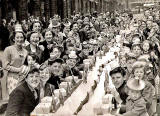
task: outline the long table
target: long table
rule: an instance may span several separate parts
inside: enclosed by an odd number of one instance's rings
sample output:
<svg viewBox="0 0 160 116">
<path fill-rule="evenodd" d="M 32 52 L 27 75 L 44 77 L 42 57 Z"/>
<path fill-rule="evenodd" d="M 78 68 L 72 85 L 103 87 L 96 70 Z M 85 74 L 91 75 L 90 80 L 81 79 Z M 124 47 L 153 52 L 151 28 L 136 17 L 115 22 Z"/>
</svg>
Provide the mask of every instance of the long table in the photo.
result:
<svg viewBox="0 0 160 116">
<path fill-rule="evenodd" d="M 54 116 L 73 116 L 74 114 L 74 113 L 81 102 L 86 96 L 87 94 L 87 92 L 91 91 L 91 85 L 93 85 L 94 81 L 99 79 L 99 82 L 96 89 L 95 90 L 93 94 L 94 95 L 90 95 L 88 103 L 87 103 L 83 106 L 81 111 L 79 112 L 78 112 L 77 116 L 94 116 L 94 112 L 93 110 L 96 103 L 101 102 L 102 98 L 104 94 L 104 84 L 105 76 L 104 71 L 102 74 L 100 78 L 98 78 L 97 73 L 98 75 L 98 69 L 100 65 L 105 63 L 106 62 L 111 59 L 113 59 L 113 52 L 108 52 L 105 56 L 101 57 L 103 58 L 101 59 L 100 60 L 98 56 L 97 59 L 95 66 L 92 71 L 89 72 L 87 79 L 87 83 L 81 83 L 79 86 L 72 94 L 64 103 L 64 105 L 59 108 L 54 114 Z M 114 115 L 108 114 L 104 114 L 107 116 L 112 116 Z M 105 68 L 110 68 L 108 63 L 108 65 Z M 110 69 L 106 69 L 108 70 Z"/>
<path fill-rule="evenodd" d="M 87 83 L 84 83 L 82 82 L 71 95 L 64 103 L 63 105 L 59 107 L 59 108 L 55 113 L 51 113 L 46 115 L 36 115 L 39 116 L 72 116 L 76 115 L 74 114 L 79 106 L 81 102 L 82 101 L 86 98 L 87 94 L 87 93 L 91 93 L 91 86 L 95 84 L 94 83 L 95 79 L 98 83 L 98 84 L 94 92 L 95 93 L 89 94 L 89 99 L 88 101 L 77 114 L 77 116 L 94 116 L 94 111 L 93 111 L 95 104 L 102 101 L 102 97 L 104 94 L 104 79 L 105 81 L 104 70 L 100 78 L 96 75 L 98 75 L 98 70 L 100 65 L 106 63 L 106 62 L 114 59 L 114 51 L 109 51 L 111 52 L 106 53 L 106 55 L 102 57 L 102 59 L 101 60 L 98 56 L 96 62 L 96 63 L 92 70 L 90 71 L 89 72 L 87 78 Z M 110 70 L 110 66 L 109 64 L 104 68 L 107 68 L 107 70 Z M 114 115 L 108 114 L 104 114 L 107 116 L 112 116 Z"/>
<path fill-rule="evenodd" d="M 96 66 L 95 68 L 94 66 L 93 71 L 90 71 L 87 77 L 87 83 L 83 83 L 83 81 L 78 87 L 71 95 L 64 103 L 64 105 L 60 107 L 57 111 L 57 112 L 54 113 L 54 116 L 70 116 L 74 115 L 74 114 L 76 111 L 81 102 L 82 101 L 84 100 L 87 94 L 87 92 L 91 91 L 91 85 L 95 84 L 94 83 L 94 80 L 96 80 L 99 78 L 95 75 L 97 75 Z"/>
<path fill-rule="evenodd" d="M 102 98 L 105 94 L 104 89 L 105 73 L 105 72 L 104 70 L 110 70 L 110 64 L 107 64 L 105 68 L 106 68 L 108 69 L 104 69 L 103 72 L 101 76 L 100 75 L 100 79 L 96 89 L 95 90 L 93 96 L 91 96 L 88 103 L 84 105 L 82 109 L 78 114 L 78 116 L 93 116 L 95 115 L 93 110 L 94 110 L 95 105 L 97 105 L 97 103 L 102 103 Z M 100 64 L 98 65 L 103 64 L 103 60 L 105 62 L 109 60 L 110 60 L 111 57 L 108 56 L 112 55 L 112 53 L 107 53 L 102 59 L 98 59 L 97 62 Z M 109 113 L 107 114 L 102 115 L 105 116 L 115 116 Z"/>
</svg>

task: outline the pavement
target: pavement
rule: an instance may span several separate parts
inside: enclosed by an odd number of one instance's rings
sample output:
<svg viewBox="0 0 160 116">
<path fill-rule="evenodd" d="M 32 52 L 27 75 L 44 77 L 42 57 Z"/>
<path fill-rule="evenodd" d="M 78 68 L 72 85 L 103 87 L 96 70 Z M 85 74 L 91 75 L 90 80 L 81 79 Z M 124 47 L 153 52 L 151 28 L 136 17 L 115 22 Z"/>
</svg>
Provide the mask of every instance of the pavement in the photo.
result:
<svg viewBox="0 0 160 116">
<path fill-rule="evenodd" d="M 3 78 L 5 77 L 5 73 L 4 73 L 4 77 L 2 78 L 0 79 L 2 87 L 2 98 L 4 99 L 8 98 L 8 94 L 7 96 L 6 92 L 7 94 L 6 89 L 6 78 Z M 3 51 L 0 51 L 0 59 L 3 63 L 4 58 L 3 57 Z"/>
<path fill-rule="evenodd" d="M 1 115 L 1 110 L 3 110 L 7 107 L 4 105 L 2 105 L 6 103 L 6 100 L 4 99 L 8 98 L 8 96 L 6 90 L 6 85 L 5 87 L 6 83 L 6 77 L 5 79 L 4 77 L 0 79 L 1 84 L 2 88 L 2 101 L 0 98 L 0 116 L 5 116 L 5 115 L 3 112 Z M 0 59 L 3 63 L 3 58 L 4 60 L 3 55 L 3 51 L 0 51 Z M 1 93 L 1 89 L 0 91 Z M 2 107 L 3 107 L 3 108 L 2 109 Z"/>
</svg>

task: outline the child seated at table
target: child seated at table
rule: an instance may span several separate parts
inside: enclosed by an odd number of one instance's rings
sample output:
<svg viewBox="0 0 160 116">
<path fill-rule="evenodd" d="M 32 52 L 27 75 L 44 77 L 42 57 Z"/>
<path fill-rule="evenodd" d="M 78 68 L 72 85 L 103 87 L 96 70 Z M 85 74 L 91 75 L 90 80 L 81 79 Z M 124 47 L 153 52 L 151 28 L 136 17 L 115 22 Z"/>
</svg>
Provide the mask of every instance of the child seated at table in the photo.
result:
<svg viewBox="0 0 160 116">
<path fill-rule="evenodd" d="M 155 95 L 155 89 L 154 87 L 147 79 L 145 67 L 146 67 L 148 63 L 144 61 L 135 61 L 137 62 L 133 63 L 133 68 L 132 70 L 133 74 L 133 78 L 137 77 L 145 82 L 145 86 L 143 90 L 142 91 L 142 95 L 144 99 L 146 102 L 146 103 L 147 108 L 149 115 L 153 116 L 151 114 L 155 113 L 156 111 L 154 110 L 157 110 L 152 108 L 154 104 L 152 104 L 153 99 Z"/>
<path fill-rule="evenodd" d="M 69 57 L 66 61 L 66 67 L 65 68 L 66 76 L 78 76 L 79 79 L 83 78 L 82 77 L 82 76 L 77 66 L 78 58 L 78 56 L 77 56 L 75 51 L 71 51 L 69 55 L 67 56 Z"/>
<path fill-rule="evenodd" d="M 40 65 L 38 63 L 38 59 L 39 59 L 37 55 L 33 53 L 29 53 L 26 58 L 24 64 L 30 67 L 31 68 L 35 68 L 39 69 Z"/>
<path fill-rule="evenodd" d="M 41 64 L 40 69 L 45 69 L 46 67 L 50 67 L 53 61 L 61 57 L 62 52 L 63 50 L 61 49 L 64 49 L 60 46 L 56 46 L 52 48 L 52 50 L 49 55 L 50 55 L 49 59 L 45 61 L 45 62 Z"/>
<path fill-rule="evenodd" d="M 66 76 L 63 66 L 64 61 L 61 59 L 59 58 L 51 62 L 50 68 L 49 66 L 51 72 L 51 76 L 47 82 L 48 83 L 55 86 L 55 89 L 59 89 L 59 84 L 63 81 L 64 81 Z"/>
<path fill-rule="evenodd" d="M 142 91 L 145 87 L 145 83 L 142 79 L 141 81 L 138 77 L 136 78 L 132 78 L 127 81 L 128 92 L 129 95 L 126 102 L 126 113 L 122 114 L 124 115 L 118 114 L 115 116 L 149 116 L 147 112 L 146 106 L 146 102 L 145 102 L 144 98 L 143 98 L 141 93 Z"/>
<path fill-rule="evenodd" d="M 54 85 L 52 85 L 48 83 L 47 82 L 51 76 L 51 72 L 50 72 L 49 68 L 46 68 L 40 71 L 40 99 L 41 99 L 46 96 L 52 96 L 53 94 L 54 89 L 55 89 Z"/>
</svg>

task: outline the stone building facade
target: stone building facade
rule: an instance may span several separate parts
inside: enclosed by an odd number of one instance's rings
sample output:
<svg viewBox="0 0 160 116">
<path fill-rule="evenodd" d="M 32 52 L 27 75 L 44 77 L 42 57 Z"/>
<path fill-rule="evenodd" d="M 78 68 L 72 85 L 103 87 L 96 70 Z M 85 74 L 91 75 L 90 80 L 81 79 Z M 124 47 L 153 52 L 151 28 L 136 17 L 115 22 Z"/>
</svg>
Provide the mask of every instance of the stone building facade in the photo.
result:
<svg viewBox="0 0 160 116">
<path fill-rule="evenodd" d="M 48 19 L 56 14 L 60 15 L 62 19 L 64 18 L 71 17 L 71 15 L 75 15 L 74 14 L 79 12 L 83 14 L 90 13 L 97 11 L 98 13 L 102 13 L 107 11 L 111 11 L 117 8 L 112 4 L 115 4 L 117 0 L 0 0 L 0 20 L 3 18 L 9 20 L 12 18 L 19 20 L 27 19 L 30 15 L 39 16 L 37 17 L 41 17 L 45 16 L 47 20 Z"/>
</svg>

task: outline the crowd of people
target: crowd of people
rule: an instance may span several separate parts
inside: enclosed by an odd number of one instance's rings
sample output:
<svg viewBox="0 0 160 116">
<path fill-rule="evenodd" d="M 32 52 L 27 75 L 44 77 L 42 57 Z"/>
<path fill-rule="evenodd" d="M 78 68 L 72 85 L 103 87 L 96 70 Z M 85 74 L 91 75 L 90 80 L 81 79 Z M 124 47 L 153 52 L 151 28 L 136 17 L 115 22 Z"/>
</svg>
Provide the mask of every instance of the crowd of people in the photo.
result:
<svg viewBox="0 0 160 116">
<path fill-rule="evenodd" d="M 159 102 L 159 77 L 160 37 L 160 21 L 159 23 L 160 15 L 159 9 L 154 8 L 144 10 L 144 12 L 143 17 L 135 18 L 131 12 L 120 12 L 116 11 L 111 13 L 109 12 L 99 14 L 95 12 L 91 14 L 82 15 L 79 13 L 74 16 L 70 19 L 61 19 L 57 14 L 48 21 L 44 20 L 46 19 L 41 20 L 37 17 L 28 17 L 30 18 L 21 22 L 12 20 L 8 25 L 4 19 L 3 22 L 3 32 L 6 38 L 0 37 L 7 41 L 2 49 L 4 50 L 3 66 L 0 70 L 6 72 L 5 77 L 7 81 L 7 92 L 9 96 L 8 107 L 7 105 L 6 116 L 29 116 L 41 99 L 46 96 L 50 96 L 53 94 L 53 90 L 58 89 L 61 82 L 64 82 L 66 77 L 71 76 L 78 76 L 79 79 L 84 78 L 80 72 L 86 68 L 82 61 L 90 56 L 96 56 L 101 51 L 107 52 L 116 42 L 115 36 L 121 35 L 120 48 L 120 53 L 117 53 L 119 58 L 119 66 L 113 68 L 110 72 L 115 89 L 107 89 L 109 88 L 107 84 L 105 84 L 105 88 L 106 94 L 109 90 L 113 94 L 116 102 L 121 104 L 121 108 L 119 116 L 156 116 L 157 112 L 156 110 Z M 1 73 L 1 78 L 4 73 Z M 7 36 L 10 38 L 7 40 Z M 1 42 L 5 40 L 1 40 Z"/>
</svg>

